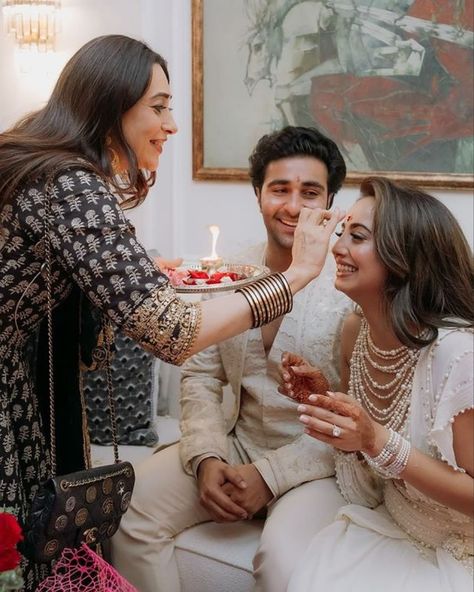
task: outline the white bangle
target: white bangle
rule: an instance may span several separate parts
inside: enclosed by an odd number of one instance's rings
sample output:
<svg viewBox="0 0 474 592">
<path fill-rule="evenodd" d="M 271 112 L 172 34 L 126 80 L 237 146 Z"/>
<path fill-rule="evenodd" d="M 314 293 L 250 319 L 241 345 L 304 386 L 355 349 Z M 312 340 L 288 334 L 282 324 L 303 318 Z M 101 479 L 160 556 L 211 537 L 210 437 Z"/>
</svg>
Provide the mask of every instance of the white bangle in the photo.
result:
<svg viewBox="0 0 474 592">
<path fill-rule="evenodd" d="M 392 429 L 389 429 L 389 437 L 386 443 L 378 455 L 373 458 L 364 452 L 362 453 L 367 463 L 378 473 L 385 478 L 390 479 L 397 479 L 407 466 L 409 455 L 411 450 L 411 446 L 409 442 Z"/>
</svg>

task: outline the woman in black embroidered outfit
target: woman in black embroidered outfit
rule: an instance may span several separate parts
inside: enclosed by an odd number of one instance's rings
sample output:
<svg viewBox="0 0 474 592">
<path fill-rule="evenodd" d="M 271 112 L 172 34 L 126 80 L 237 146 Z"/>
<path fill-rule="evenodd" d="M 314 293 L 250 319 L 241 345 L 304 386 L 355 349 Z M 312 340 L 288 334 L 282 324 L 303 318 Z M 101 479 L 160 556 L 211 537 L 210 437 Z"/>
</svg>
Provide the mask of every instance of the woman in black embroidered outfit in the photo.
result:
<svg viewBox="0 0 474 592">
<path fill-rule="evenodd" d="M 301 215 L 295 234 L 292 266 L 276 281 L 276 295 L 262 289 L 258 296 L 238 293 L 198 305 L 185 303 L 176 296 L 166 277 L 156 269 L 137 239 L 121 208 L 141 203 L 154 179 L 160 153 L 168 135 L 177 131 L 170 109 L 169 77 L 165 60 L 142 43 L 124 36 L 110 35 L 93 40 L 80 49 L 66 65 L 46 106 L 0 136 L 0 506 L 13 507 L 22 522 L 39 483 L 49 475 L 47 392 L 47 348 L 40 334 L 36 368 L 29 362 L 28 347 L 38 332 L 44 333 L 41 323 L 47 312 L 45 239 L 52 247 L 52 297 L 54 309 L 54 347 L 58 474 L 82 469 L 87 458 L 87 439 L 83 438 L 83 412 L 79 389 L 79 347 L 83 358 L 90 358 L 87 340 L 87 303 L 92 302 L 111 322 L 161 359 L 177 364 L 199 350 L 273 318 L 291 307 L 291 296 L 320 273 L 330 237 L 340 214 L 308 209 Z M 49 568 L 24 561 L 25 590 L 33 590 Z M 275 299 L 284 300 L 286 291 L 287 309 L 275 308 Z"/>
</svg>

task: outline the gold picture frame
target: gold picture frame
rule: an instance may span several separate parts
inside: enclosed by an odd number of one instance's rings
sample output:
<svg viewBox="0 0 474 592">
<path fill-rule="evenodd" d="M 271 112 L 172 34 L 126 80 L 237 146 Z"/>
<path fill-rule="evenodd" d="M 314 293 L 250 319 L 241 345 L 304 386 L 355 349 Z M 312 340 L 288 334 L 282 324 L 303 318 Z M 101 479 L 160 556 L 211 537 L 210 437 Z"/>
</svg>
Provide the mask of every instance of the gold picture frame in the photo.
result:
<svg viewBox="0 0 474 592">
<path fill-rule="evenodd" d="M 392 179 L 440 189 L 470 189 L 474 187 L 474 173 L 472 169 L 474 128 L 472 102 L 472 70 L 473 52 L 468 50 L 474 35 L 462 22 L 462 15 L 453 12 L 453 22 L 435 30 L 433 23 L 442 16 L 446 21 L 446 13 L 426 15 L 398 15 L 398 42 L 415 65 L 394 64 L 393 70 L 397 75 L 377 75 L 372 71 L 369 76 L 343 71 L 328 75 L 300 77 L 314 94 L 300 97 L 288 91 L 285 107 L 302 99 L 312 99 L 313 112 L 319 113 L 319 101 L 327 100 L 329 111 L 340 97 L 351 100 L 348 108 L 342 102 L 332 110 L 334 121 L 325 113 L 325 122 L 330 132 L 317 120 L 313 124 L 335 140 L 342 149 L 348 163 L 347 184 L 357 184 L 369 174 L 385 175 Z M 261 39 L 268 39 L 269 27 L 285 26 L 280 15 L 264 16 L 265 0 L 258 0 L 260 13 L 253 13 L 253 22 L 248 24 L 247 46 L 228 47 L 237 37 L 223 35 L 216 23 L 220 23 L 227 30 L 228 21 L 249 18 L 249 7 L 255 0 L 192 0 L 192 81 L 193 103 L 193 178 L 199 180 L 248 181 L 246 162 L 217 161 L 207 158 L 211 148 L 218 155 L 228 143 L 245 131 L 245 121 L 233 121 L 233 115 L 240 111 L 234 107 L 224 114 L 214 107 L 228 101 L 225 88 L 220 87 L 206 96 L 206 72 L 215 76 L 216 69 L 228 76 L 239 77 L 243 83 L 248 84 L 248 68 L 251 53 L 250 36 L 258 33 L 258 25 L 263 29 Z M 299 0 L 282 0 L 278 2 L 267 0 L 267 10 L 286 4 L 293 12 L 292 24 L 300 8 L 302 20 L 311 4 L 319 7 L 320 19 L 318 23 L 321 45 L 326 44 L 326 51 L 331 52 L 331 19 L 338 19 L 337 9 L 326 7 L 326 31 L 323 22 L 325 2 L 303 2 Z M 409 170 L 407 165 L 399 170 L 373 167 L 373 160 L 366 155 L 381 154 L 386 149 L 385 162 L 389 162 L 391 153 L 402 154 L 400 161 L 407 163 L 421 162 L 424 167 L 432 166 L 434 170 Z M 370 8 L 369 0 L 363 8 L 363 1 L 352 6 L 353 19 L 372 20 L 373 27 L 378 26 L 383 39 L 385 21 L 381 21 L 382 13 Z M 244 83 L 243 71 L 227 66 L 223 52 L 247 52 L 247 71 Z M 451 52 L 457 51 L 464 69 L 448 73 L 443 71 L 446 46 Z M 427 83 L 444 85 L 444 93 L 436 102 L 424 88 Z M 363 141 L 354 143 L 356 157 L 352 158 L 347 139 L 358 135 Z M 372 38 L 363 39 L 363 27 L 357 42 L 376 46 L 379 41 Z M 357 151 L 370 166 L 351 166 L 351 160 L 356 163 Z M 407 75 L 408 67 L 416 68 L 423 80 Z M 307 121 L 300 122 L 297 116 L 281 124 L 308 125 Z M 338 117 L 343 119 L 341 138 L 335 133 Z M 431 121 L 423 115 L 429 110 L 441 119 Z M 424 30 L 423 40 L 419 41 L 414 33 L 417 27 Z M 459 131 L 450 137 L 441 134 L 449 127 Z M 209 124 L 214 130 L 213 140 L 207 140 Z M 447 170 L 436 170 L 436 163 L 440 163 L 439 168 L 448 167 L 447 161 L 455 164 Z M 308 32 L 308 43 L 315 42 L 316 33 Z M 324 95 L 328 81 L 334 85 L 331 93 Z M 399 102 L 390 102 L 393 93 L 400 93 Z M 217 34 L 221 38 L 205 52 L 206 43 L 213 44 Z M 460 5 L 456 0 L 445 0 L 453 8 Z M 214 109 L 206 109 L 206 102 L 213 99 Z M 304 38 L 304 22 L 296 32 Z M 401 0 L 394 0 L 390 6 L 398 5 L 407 5 Z M 238 11 L 227 21 L 227 10 Z M 249 140 L 247 150 L 247 157 L 254 144 Z M 277 91 L 285 85 L 272 82 Z M 442 115 L 452 118 L 445 124 Z M 372 127 L 364 133 L 364 124 Z M 217 139 L 223 146 L 211 144 Z M 350 123 L 359 126 L 351 131 Z M 466 130 L 473 130 L 472 135 L 466 135 Z M 457 96 L 459 105 L 452 103 Z M 406 124 L 413 119 L 412 128 Z M 463 72 L 467 80 L 460 80 Z M 315 91 L 320 83 L 323 88 Z M 377 137 L 384 139 L 377 144 Z M 373 112 L 367 112 L 372 104 Z"/>
</svg>

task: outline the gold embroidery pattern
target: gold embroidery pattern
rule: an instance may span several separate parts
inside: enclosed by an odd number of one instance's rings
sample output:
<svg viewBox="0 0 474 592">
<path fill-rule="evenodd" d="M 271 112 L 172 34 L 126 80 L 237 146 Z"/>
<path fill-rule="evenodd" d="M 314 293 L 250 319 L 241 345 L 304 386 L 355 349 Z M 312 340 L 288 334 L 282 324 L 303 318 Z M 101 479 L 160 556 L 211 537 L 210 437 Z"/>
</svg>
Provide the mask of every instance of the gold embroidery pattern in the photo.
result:
<svg viewBox="0 0 474 592">
<path fill-rule="evenodd" d="M 133 312 L 123 327 L 124 332 L 138 343 L 145 349 L 151 352 L 162 360 L 180 366 L 186 359 L 199 331 L 201 319 L 201 305 L 187 303 L 178 298 L 174 290 L 169 286 L 156 288 Z"/>
</svg>

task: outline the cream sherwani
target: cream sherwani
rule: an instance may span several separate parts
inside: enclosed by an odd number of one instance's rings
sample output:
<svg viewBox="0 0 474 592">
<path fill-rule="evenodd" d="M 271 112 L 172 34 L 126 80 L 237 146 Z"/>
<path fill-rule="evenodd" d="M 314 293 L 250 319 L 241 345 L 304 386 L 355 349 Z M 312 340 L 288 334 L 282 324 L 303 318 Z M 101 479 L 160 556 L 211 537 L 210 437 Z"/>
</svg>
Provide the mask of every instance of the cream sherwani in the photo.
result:
<svg viewBox="0 0 474 592">
<path fill-rule="evenodd" d="M 216 456 L 230 463 L 253 463 L 273 493 L 274 499 L 269 508 L 260 546 L 254 561 L 257 589 L 275 592 L 285 589 L 291 569 L 296 561 L 299 547 L 292 542 L 298 540 L 303 549 L 306 539 L 301 532 L 308 530 L 308 541 L 312 528 L 328 524 L 341 501 L 332 479 L 324 479 L 334 474 L 334 462 L 330 448 L 305 435 L 297 418 L 296 403 L 277 393 L 279 375 L 278 368 L 283 350 L 301 354 L 313 365 L 320 367 L 334 388 L 338 386 L 339 331 L 350 306 L 348 299 L 333 288 L 335 270 L 331 257 L 320 276 L 295 296 L 293 310 L 284 317 L 269 352 L 265 353 L 260 329 L 251 330 L 195 355 L 183 366 L 181 390 L 181 442 L 159 453 L 138 467 L 137 484 L 131 505 L 113 542 L 114 563 L 141 592 L 179 592 L 179 580 L 173 554 L 173 537 L 187 527 L 210 519 L 206 511 L 199 505 L 195 471 L 200 461 L 208 456 Z M 223 387 L 230 384 L 234 397 L 233 410 L 229 419 L 225 419 L 222 405 Z M 264 263 L 264 244 L 244 254 L 241 260 L 251 263 Z M 315 480 L 321 480 L 319 494 L 315 490 Z M 309 517 L 307 507 L 316 507 Z"/>
</svg>

